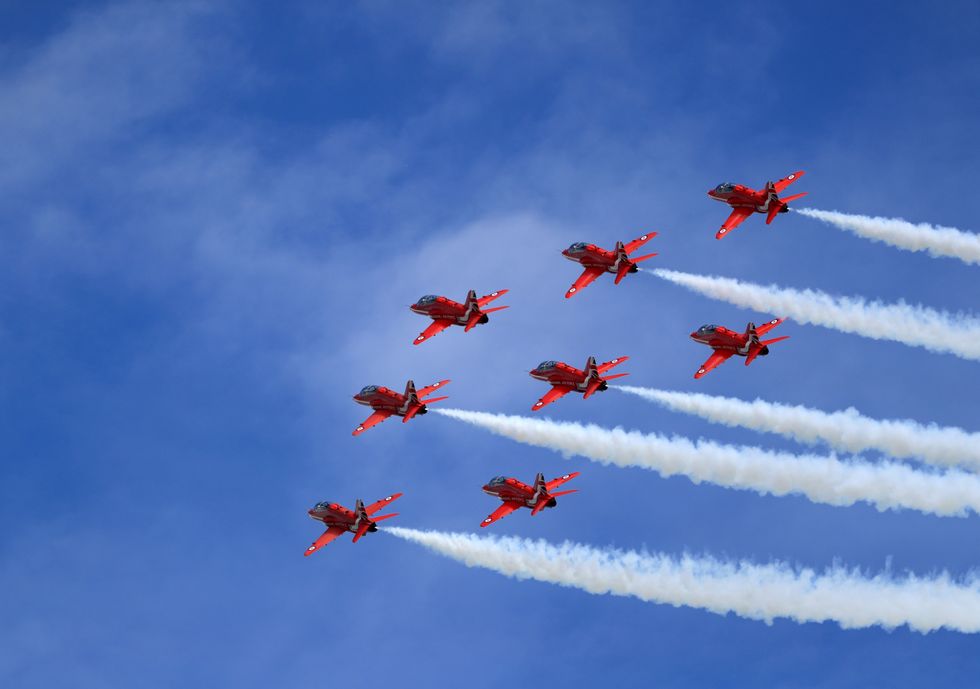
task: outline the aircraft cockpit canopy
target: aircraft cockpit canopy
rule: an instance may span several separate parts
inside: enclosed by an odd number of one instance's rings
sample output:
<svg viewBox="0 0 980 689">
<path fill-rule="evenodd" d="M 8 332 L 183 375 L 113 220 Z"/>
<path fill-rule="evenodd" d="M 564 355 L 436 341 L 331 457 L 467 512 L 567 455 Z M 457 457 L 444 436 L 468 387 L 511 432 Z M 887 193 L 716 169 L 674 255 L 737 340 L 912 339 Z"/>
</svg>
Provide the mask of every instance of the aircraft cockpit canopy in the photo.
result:
<svg viewBox="0 0 980 689">
<path fill-rule="evenodd" d="M 570 253 L 578 253 L 584 251 L 587 245 L 586 243 L 582 242 L 578 242 L 571 245 L 568 249 Z"/>
<path fill-rule="evenodd" d="M 324 502 L 320 502 L 315 505 L 313 509 L 320 510 L 325 510 L 329 508 L 331 504 L 325 501 Z"/>
<path fill-rule="evenodd" d="M 734 191 L 735 185 L 732 183 L 720 183 L 715 189 L 716 192 L 723 193 L 728 193 Z"/>
<path fill-rule="evenodd" d="M 537 368 L 539 370 L 546 370 L 550 369 L 555 368 L 557 362 L 552 360 L 548 361 L 545 361 L 539 364 Z"/>
<path fill-rule="evenodd" d="M 707 324 L 700 327 L 697 332 L 701 334 L 705 334 L 713 332 L 717 330 L 719 326 L 713 325 L 709 325 Z"/>
<path fill-rule="evenodd" d="M 378 387 L 374 385 L 370 385 L 363 388 L 362 389 L 359 394 L 362 395 L 366 395 L 371 394 L 377 391 Z"/>
<path fill-rule="evenodd" d="M 417 303 L 420 305 L 424 305 L 429 304 L 437 300 L 438 297 L 435 295 L 425 295 L 419 299 Z"/>
<path fill-rule="evenodd" d="M 502 476 L 499 476 L 492 478 L 487 485 L 494 486 L 500 485 L 506 483 L 506 477 Z"/>
</svg>

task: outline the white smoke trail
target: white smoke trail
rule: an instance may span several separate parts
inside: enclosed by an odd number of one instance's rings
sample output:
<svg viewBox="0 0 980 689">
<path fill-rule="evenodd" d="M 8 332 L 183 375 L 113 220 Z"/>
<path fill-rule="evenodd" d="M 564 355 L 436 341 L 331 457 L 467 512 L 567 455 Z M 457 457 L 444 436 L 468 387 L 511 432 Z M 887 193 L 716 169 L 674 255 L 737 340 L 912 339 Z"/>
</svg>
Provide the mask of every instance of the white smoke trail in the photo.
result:
<svg viewBox="0 0 980 689">
<path fill-rule="evenodd" d="M 980 580 L 972 574 L 958 582 L 945 572 L 924 578 L 910 574 L 898 579 L 885 572 L 871 577 L 837 566 L 820 573 L 810 569 L 796 569 L 785 563 L 724 562 L 712 558 L 598 549 L 569 542 L 556 545 L 540 540 L 416 530 L 396 527 L 385 531 L 470 566 L 484 567 L 508 576 L 568 586 L 592 593 L 635 597 L 643 601 L 697 608 L 723 615 L 730 613 L 769 623 L 776 618 L 787 618 L 800 623 L 834 621 L 844 628 L 879 626 L 889 629 L 903 625 L 923 633 L 943 628 L 970 633 L 980 632 Z"/>
<path fill-rule="evenodd" d="M 774 285 L 764 286 L 728 278 L 700 275 L 661 269 L 647 272 L 710 297 L 742 307 L 789 317 L 799 322 L 819 325 L 876 339 L 890 340 L 914 346 L 921 346 L 936 352 L 948 352 L 967 359 L 980 360 L 980 320 L 964 314 L 952 314 L 901 302 L 896 304 L 870 303 L 861 298 L 836 297 L 817 291 L 788 289 Z"/>
<path fill-rule="evenodd" d="M 948 227 L 936 226 L 924 223 L 916 224 L 899 219 L 858 215 L 804 208 L 795 210 L 797 213 L 823 221 L 867 239 L 878 241 L 909 251 L 926 251 L 932 256 L 957 258 L 967 263 L 980 264 L 980 235 Z"/>
<path fill-rule="evenodd" d="M 680 437 L 670 437 L 568 422 L 450 409 L 432 409 L 436 413 L 460 420 L 523 443 L 622 467 L 639 467 L 657 471 L 661 476 L 684 475 L 696 483 L 704 481 L 726 487 L 777 495 L 800 494 L 817 503 L 845 506 L 861 501 L 870 503 L 879 510 L 909 508 L 942 516 L 965 516 L 968 510 L 980 513 L 980 476 L 953 470 L 944 474 L 926 473 L 898 463 L 870 463 L 854 459 L 842 460 L 832 456 L 800 455 L 769 451 L 755 447 L 725 445 L 703 440 L 693 441 Z"/>
<path fill-rule="evenodd" d="M 773 403 L 758 399 L 751 402 L 735 398 L 618 385 L 614 389 L 633 394 L 676 411 L 692 414 L 716 423 L 779 434 L 807 444 L 822 442 L 837 450 L 856 452 L 872 449 L 900 458 L 915 458 L 927 463 L 943 466 L 964 466 L 973 471 L 980 471 L 980 433 L 970 433 L 960 428 L 923 425 L 911 420 L 878 420 L 863 415 L 853 408 L 830 413 L 806 407 Z"/>
</svg>

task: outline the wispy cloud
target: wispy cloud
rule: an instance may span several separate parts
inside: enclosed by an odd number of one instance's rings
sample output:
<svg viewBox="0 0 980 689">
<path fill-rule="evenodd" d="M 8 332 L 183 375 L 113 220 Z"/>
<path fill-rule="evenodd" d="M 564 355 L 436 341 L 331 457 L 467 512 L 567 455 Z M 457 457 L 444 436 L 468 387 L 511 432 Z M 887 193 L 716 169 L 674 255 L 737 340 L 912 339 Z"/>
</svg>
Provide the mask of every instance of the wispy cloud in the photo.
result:
<svg viewBox="0 0 980 689">
<path fill-rule="evenodd" d="M 867 239 L 878 241 L 909 251 L 926 251 L 932 256 L 957 258 L 969 264 L 980 264 L 980 235 L 949 227 L 936 226 L 925 223 L 915 224 L 899 218 L 887 218 L 848 214 L 832 211 L 805 208 L 795 211 L 803 215 L 823 221 Z"/>
<path fill-rule="evenodd" d="M 798 569 L 780 561 L 767 564 L 725 561 L 707 557 L 683 556 L 595 548 L 566 541 L 558 546 L 539 540 L 417 530 L 397 527 L 385 531 L 472 567 L 483 567 L 508 576 L 568 586 L 592 593 L 635 597 L 643 601 L 697 608 L 723 615 L 730 613 L 746 618 L 770 622 L 777 618 L 786 618 L 800 623 L 834 621 L 844 628 L 883 627 L 888 629 L 904 625 L 923 633 L 944 628 L 969 633 L 980 631 L 980 582 L 973 574 L 958 582 L 945 572 L 925 578 L 909 574 L 898 578 L 886 572 L 869 577 L 838 565 L 819 573 L 811 569 Z"/>
<path fill-rule="evenodd" d="M 695 415 L 716 423 L 779 434 L 807 444 L 825 443 L 835 449 L 850 452 L 877 450 L 898 458 L 911 458 L 942 466 L 963 466 L 975 471 L 980 470 L 980 434 L 968 432 L 960 428 L 921 424 L 911 420 L 878 420 L 863 415 L 853 408 L 830 413 L 800 405 L 786 405 L 757 399 L 751 402 L 735 398 L 619 385 L 615 389 L 633 394 L 673 410 Z"/>
<path fill-rule="evenodd" d="M 658 435 L 566 422 L 452 409 L 432 409 L 438 414 L 459 420 L 526 444 L 551 449 L 567 455 L 578 455 L 604 464 L 651 469 L 663 476 L 684 475 L 696 483 L 706 481 L 720 486 L 779 496 L 795 494 L 802 495 L 814 502 L 838 506 L 867 502 L 881 510 L 907 508 L 942 516 L 964 516 L 969 511 L 980 513 L 980 477 L 957 470 L 942 474 L 926 473 L 898 463 L 871 463 L 855 459 L 843 460 L 833 456 L 799 455 L 770 451 L 755 447 L 726 445 L 708 441 Z"/>
<path fill-rule="evenodd" d="M 662 269 L 647 272 L 701 294 L 742 307 L 789 317 L 799 322 L 818 325 L 875 339 L 896 341 L 912 346 L 920 346 L 936 352 L 951 353 L 966 359 L 980 360 L 980 320 L 964 314 L 952 314 L 902 302 L 891 304 L 868 302 L 860 297 L 837 297 L 815 290 L 798 290 L 772 285 L 765 286 L 729 278 L 694 274 Z"/>
</svg>

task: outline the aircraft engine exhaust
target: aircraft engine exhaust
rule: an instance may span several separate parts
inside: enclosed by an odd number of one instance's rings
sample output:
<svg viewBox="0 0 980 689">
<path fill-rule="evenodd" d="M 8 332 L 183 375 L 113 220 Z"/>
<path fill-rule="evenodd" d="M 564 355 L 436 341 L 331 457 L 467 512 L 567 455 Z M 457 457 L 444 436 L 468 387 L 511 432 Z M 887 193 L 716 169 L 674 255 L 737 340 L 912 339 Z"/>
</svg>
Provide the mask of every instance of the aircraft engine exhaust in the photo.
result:
<svg viewBox="0 0 980 689">
<path fill-rule="evenodd" d="M 980 433 L 971 433 L 960 428 L 921 424 L 911 420 L 878 420 L 863 415 L 852 407 L 842 411 L 827 412 L 799 405 L 786 405 L 758 399 L 749 401 L 728 397 L 618 385 L 619 390 L 659 404 L 671 410 L 691 414 L 715 423 L 777 434 L 808 444 L 824 443 L 834 449 L 849 452 L 876 450 L 897 458 L 907 458 L 943 467 L 960 466 L 980 473 Z"/>
<path fill-rule="evenodd" d="M 940 516 L 965 516 L 970 512 L 980 513 L 980 476 L 955 470 L 940 474 L 918 470 L 900 463 L 890 462 L 871 463 L 857 458 L 841 459 L 835 456 L 801 455 L 771 451 L 756 447 L 727 445 L 675 436 L 670 437 L 576 423 L 453 409 L 436 409 L 434 413 L 456 419 L 528 445 L 548 448 L 569 457 L 577 455 L 608 465 L 645 468 L 666 477 L 683 474 L 696 484 L 702 482 L 774 496 L 801 495 L 816 503 L 847 507 L 858 502 L 867 502 L 879 510 L 911 509 Z"/>
<path fill-rule="evenodd" d="M 868 577 L 837 564 L 820 573 L 781 562 L 765 564 L 719 560 L 712 557 L 600 549 L 566 541 L 557 545 L 540 540 L 430 531 L 393 527 L 384 532 L 427 548 L 468 566 L 485 568 L 513 578 L 528 579 L 575 588 L 597 595 L 630 596 L 646 602 L 692 607 L 723 615 L 729 614 L 769 623 L 782 617 L 799 623 L 834 621 L 843 628 L 881 627 L 890 629 L 904 625 L 920 633 L 946 629 L 969 633 L 980 631 L 980 580 L 972 574 L 959 581 L 944 572 L 923 577 L 912 574 L 896 577 L 887 572 Z"/>
<path fill-rule="evenodd" d="M 968 264 L 980 265 L 980 235 L 949 227 L 935 226 L 925 223 L 916 224 L 900 219 L 847 214 L 834 211 L 824 211 L 815 209 L 803 208 L 795 211 L 799 214 L 819 220 L 848 231 L 866 239 L 882 242 L 901 249 L 916 252 L 924 251 L 932 256 L 956 258 Z"/>
</svg>

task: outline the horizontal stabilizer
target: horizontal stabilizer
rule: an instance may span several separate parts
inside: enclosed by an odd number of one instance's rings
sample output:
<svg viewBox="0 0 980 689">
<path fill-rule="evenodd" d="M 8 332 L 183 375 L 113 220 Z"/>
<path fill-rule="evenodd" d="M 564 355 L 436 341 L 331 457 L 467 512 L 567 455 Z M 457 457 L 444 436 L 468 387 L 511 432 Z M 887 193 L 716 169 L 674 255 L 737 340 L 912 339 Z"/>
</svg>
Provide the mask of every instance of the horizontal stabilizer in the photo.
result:
<svg viewBox="0 0 980 689">
<path fill-rule="evenodd" d="M 649 254 L 637 257 L 631 257 L 631 261 L 635 264 L 649 259 L 654 257 L 658 255 L 658 252 Z"/>
<path fill-rule="evenodd" d="M 785 204 L 791 201 L 795 201 L 805 196 L 809 193 L 808 192 L 804 192 L 798 194 L 781 199 L 781 201 Z"/>
<path fill-rule="evenodd" d="M 562 496 L 578 492 L 578 489 L 572 489 L 568 490 L 556 492 L 550 494 L 552 498 L 556 498 Z"/>
<path fill-rule="evenodd" d="M 399 515 L 399 513 L 392 513 L 390 514 L 383 515 L 376 517 L 373 518 L 373 521 L 377 522 L 394 517 Z"/>
<path fill-rule="evenodd" d="M 771 339 L 760 342 L 761 346 L 767 346 L 774 343 L 788 339 L 791 336 L 783 336 Z"/>
<path fill-rule="evenodd" d="M 423 403 L 427 405 L 431 404 L 445 400 L 449 398 L 448 396 L 442 396 L 440 397 L 431 398 L 423 400 Z"/>
<path fill-rule="evenodd" d="M 605 376 L 604 379 L 606 381 L 627 376 L 630 374 L 628 373 L 619 373 L 621 374 L 616 374 Z"/>
<path fill-rule="evenodd" d="M 482 310 L 484 314 L 488 314 L 494 312 L 503 310 L 509 308 L 509 306 L 501 306 Z"/>
</svg>

